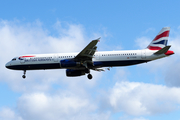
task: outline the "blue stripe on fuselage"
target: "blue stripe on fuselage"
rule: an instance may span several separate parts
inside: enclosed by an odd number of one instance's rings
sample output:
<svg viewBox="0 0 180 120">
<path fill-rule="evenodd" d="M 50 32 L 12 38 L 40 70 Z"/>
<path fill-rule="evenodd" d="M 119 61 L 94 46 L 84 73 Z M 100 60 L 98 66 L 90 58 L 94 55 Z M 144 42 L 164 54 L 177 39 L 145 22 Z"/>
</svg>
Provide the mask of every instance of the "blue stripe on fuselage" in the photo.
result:
<svg viewBox="0 0 180 120">
<path fill-rule="evenodd" d="M 49 64 L 26 64 L 18 65 L 8 66 L 7 68 L 15 70 L 31 70 L 46 69 L 59 69 L 60 68 L 60 64 L 58 63 L 53 63 Z"/>
<path fill-rule="evenodd" d="M 104 67 L 119 66 L 126 66 L 138 64 L 150 61 L 148 60 L 125 60 L 123 61 L 95 61 L 94 64 L 95 67 Z"/>
</svg>

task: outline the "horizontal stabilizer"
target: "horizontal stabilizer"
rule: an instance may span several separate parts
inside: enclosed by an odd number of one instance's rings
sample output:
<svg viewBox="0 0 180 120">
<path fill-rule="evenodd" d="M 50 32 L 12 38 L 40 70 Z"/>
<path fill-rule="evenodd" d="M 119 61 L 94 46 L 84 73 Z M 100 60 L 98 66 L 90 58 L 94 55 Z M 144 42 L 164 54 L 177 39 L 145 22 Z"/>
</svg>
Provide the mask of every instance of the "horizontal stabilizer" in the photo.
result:
<svg viewBox="0 0 180 120">
<path fill-rule="evenodd" d="M 164 54 L 168 51 L 171 46 L 166 46 L 153 54 L 157 55 Z"/>
</svg>

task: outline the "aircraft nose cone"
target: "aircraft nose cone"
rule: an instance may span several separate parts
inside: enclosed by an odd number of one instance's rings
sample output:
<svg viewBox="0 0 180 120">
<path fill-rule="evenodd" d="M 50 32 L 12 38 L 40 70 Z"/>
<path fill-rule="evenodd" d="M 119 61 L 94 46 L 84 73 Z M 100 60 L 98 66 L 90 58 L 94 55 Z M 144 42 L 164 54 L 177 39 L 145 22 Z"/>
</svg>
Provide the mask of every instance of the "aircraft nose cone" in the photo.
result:
<svg viewBox="0 0 180 120">
<path fill-rule="evenodd" d="M 5 67 L 9 69 L 10 65 L 9 63 L 10 62 L 6 63 Z"/>
</svg>

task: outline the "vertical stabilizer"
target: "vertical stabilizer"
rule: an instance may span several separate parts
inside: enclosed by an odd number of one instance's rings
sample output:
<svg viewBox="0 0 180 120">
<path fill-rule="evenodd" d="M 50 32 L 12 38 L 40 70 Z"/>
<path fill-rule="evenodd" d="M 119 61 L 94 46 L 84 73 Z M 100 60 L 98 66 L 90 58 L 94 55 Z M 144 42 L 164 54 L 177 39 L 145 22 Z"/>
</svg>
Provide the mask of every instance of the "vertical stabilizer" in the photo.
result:
<svg viewBox="0 0 180 120">
<path fill-rule="evenodd" d="M 166 27 L 162 28 L 160 32 L 158 34 L 149 45 L 147 48 L 151 50 L 159 50 L 165 47 L 166 46 L 167 46 L 168 39 L 169 37 L 170 27 Z"/>
</svg>

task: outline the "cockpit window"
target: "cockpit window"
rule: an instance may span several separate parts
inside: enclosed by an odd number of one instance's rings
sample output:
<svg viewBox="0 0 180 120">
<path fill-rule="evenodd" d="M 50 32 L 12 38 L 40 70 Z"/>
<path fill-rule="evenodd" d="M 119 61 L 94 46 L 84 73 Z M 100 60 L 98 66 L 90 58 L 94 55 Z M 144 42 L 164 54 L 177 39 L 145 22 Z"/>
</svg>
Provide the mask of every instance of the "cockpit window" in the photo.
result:
<svg viewBox="0 0 180 120">
<path fill-rule="evenodd" d="M 17 58 L 13 58 L 12 61 L 15 61 L 16 59 Z"/>
</svg>

